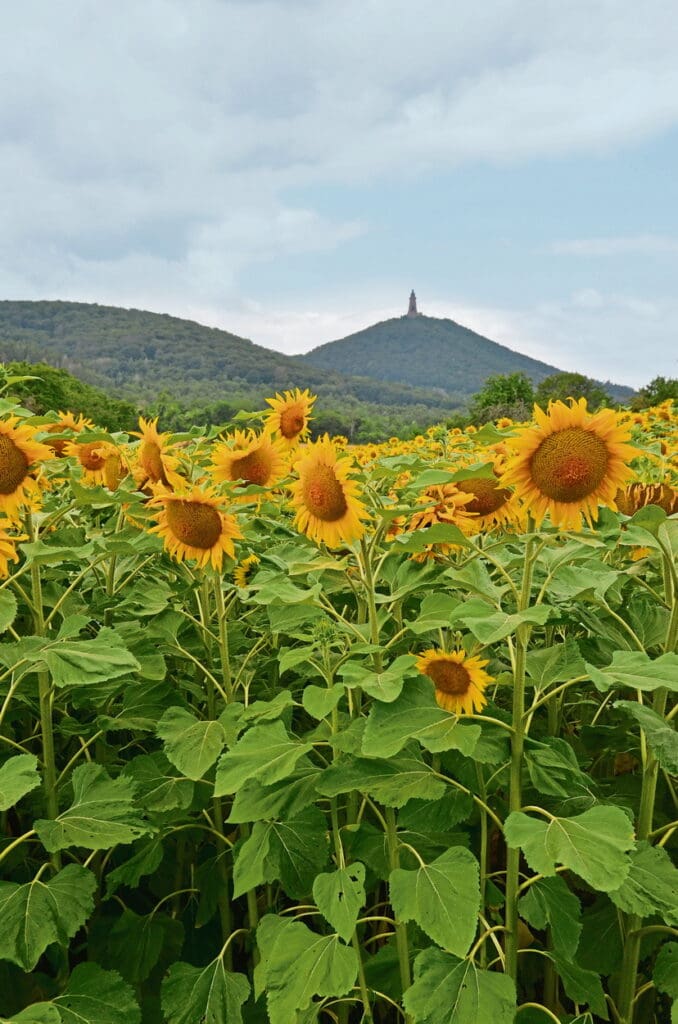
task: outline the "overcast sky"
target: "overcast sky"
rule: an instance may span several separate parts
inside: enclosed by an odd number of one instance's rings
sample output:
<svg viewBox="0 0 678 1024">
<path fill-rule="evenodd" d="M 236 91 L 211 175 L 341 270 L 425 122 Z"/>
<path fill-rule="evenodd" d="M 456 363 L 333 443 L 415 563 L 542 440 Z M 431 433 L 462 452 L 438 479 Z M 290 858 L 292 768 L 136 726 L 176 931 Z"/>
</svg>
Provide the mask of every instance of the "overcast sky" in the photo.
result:
<svg viewBox="0 0 678 1024">
<path fill-rule="evenodd" d="M 566 369 L 636 386 L 659 374 L 678 376 L 678 28 L 675 0 L 458 0 L 454 5 L 435 0 L 132 0 L 28 0 L 4 6 L 0 57 L 0 299 L 76 299 L 167 312 L 220 326 L 282 352 L 300 352 L 406 310 L 410 288 L 416 289 L 421 312 L 454 319 L 502 343 Z"/>
</svg>

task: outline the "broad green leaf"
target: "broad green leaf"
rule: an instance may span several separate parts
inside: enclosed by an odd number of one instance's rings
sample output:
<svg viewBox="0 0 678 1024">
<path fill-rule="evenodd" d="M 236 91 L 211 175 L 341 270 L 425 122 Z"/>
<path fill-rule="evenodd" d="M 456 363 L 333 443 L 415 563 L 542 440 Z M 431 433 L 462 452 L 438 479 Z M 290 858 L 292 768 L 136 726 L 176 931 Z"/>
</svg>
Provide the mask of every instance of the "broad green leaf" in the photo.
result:
<svg viewBox="0 0 678 1024">
<path fill-rule="evenodd" d="M 574 959 L 582 929 L 580 904 L 578 898 L 569 888 L 560 875 L 542 879 L 530 886 L 519 902 L 519 913 L 530 926 L 542 930 L 550 926 L 554 948 L 559 955 L 568 959 Z"/>
<path fill-rule="evenodd" d="M 255 823 L 251 835 L 239 849 L 234 867 L 234 896 L 239 896 L 257 885 L 279 879 L 288 895 L 301 899 L 310 893 L 316 873 L 325 866 L 328 856 L 327 828 L 324 815 L 317 807 L 309 807 L 296 818 L 284 822 L 274 821 Z"/>
<path fill-rule="evenodd" d="M 62 1024 L 140 1024 L 141 1016 L 132 988 L 124 982 L 117 972 L 104 970 L 95 963 L 83 963 L 75 967 L 63 994 L 52 1000 L 53 1005 L 57 1006 L 62 1020 Z"/>
<path fill-rule="evenodd" d="M 110 897 L 122 884 L 132 888 L 137 888 L 142 877 L 153 874 L 161 864 L 163 857 L 162 842 L 159 838 L 139 845 L 139 849 L 126 861 L 106 874 L 106 897 Z"/>
<path fill-rule="evenodd" d="M 434 802 L 419 800 L 411 800 L 403 807 L 398 816 L 398 828 L 413 832 L 440 834 L 452 831 L 457 824 L 466 820 L 470 815 L 474 805 L 470 795 L 457 789 L 449 787 L 439 800 Z"/>
<path fill-rule="evenodd" d="M 513 1024 L 516 1011 L 516 996 L 514 983 L 508 975 L 499 972 L 480 970 L 471 962 L 434 948 L 428 948 L 417 956 L 414 967 L 414 984 L 405 992 L 403 1000 L 405 1008 L 417 1024 L 509 1024 Z"/>
<path fill-rule="evenodd" d="M 302 703 L 305 710 L 315 719 L 322 720 L 337 707 L 344 693 L 344 688 L 342 684 L 336 683 L 330 688 L 309 685 L 305 686 L 302 695 Z"/>
<path fill-rule="evenodd" d="M 2 590 L 0 593 L 0 633 L 4 633 L 15 620 L 18 608 L 15 596 L 9 590 Z"/>
<path fill-rule="evenodd" d="M 47 947 L 55 942 L 67 947 L 68 941 L 85 922 L 93 909 L 96 879 L 92 871 L 71 863 L 46 882 L 39 878 L 22 885 L 11 882 L 0 882 L 0 958 L 13 962 L 26 971 L 32 970 Z"/>
<path fill-rule="evenodd" d="M 255 779 L 265 785 L 274 784 L 293 773 L 298 760 L 312 749 L 312 744 L 291 739 L 282 721 L 253 727 L 238 741 L 234 747 L 220 758 L 217 768 L 215 791 L 216 797 L 234 793 L 249 779 Z"/>
<path fill-rule="evenodd" d="M 549 596 L 553 596 L 557 599 L 573 599 L 586 593 L 591 592 L 601 599 L 621 574 L 616 571 L 605 568 L 602 563 L 597 566 L 593 563 L 589 562 L 587 566 L 580 565 L 574 566 L 569 564 L 560 566 L 556 571 L 548 587 Z"/>
<path fill-rule="evenodd" d="M 37 758 L 31 754 L 21 754 L 9 758 L 0 768 L 0 811 L 5 811 L 12 807 L 25 795 L 40 785 L 40 777 L 37 770 Z"/>
<path fill-rule="evenodd" d="M 618 970 L 621 964 L 623 953 L 621 929 L 621 916 L 606 894 L 601 893 L 597 897 L 593 905 L 585 908 L 582 917 L 583 928 L 577 951 L 577 961 L 580 965 L 597 973 L 607 976 Z"/>
<path fill-rule="evenodd" d="M 419 553 L 425 550 L 430 544 L 449 544 L 467 548 L 471 543 L 458 527 L 452 524 L 444 524 L 440 523 L 423 529 L 397 535 L 393 541 L 393 550 L 405 553 Z"/>
<path fill-rule="evenodd" d="M 569 637 L 565 642 L 547 648 L 538 648 L 528 651 L 526 661 L 527 673 L 537 688 L 542 689 L 554 683 L 564 682 L 586 674 L 586 667 L 576 642 Z"/>
<path fill-rule="evenodd" d="M 447 628 L 453 620 L 454 613 L 460 608 L 461 602 L 457 599 L 448 594 L 440 593 L 433 593 L 425 595 L 416 618 L 407 623 L 408 630 L 416 635 L 419 635 L 442 628 Z"/>
<path fill-rule="evenodd" d="M 280 690 L 271 701 L 256 700 L 244 707 L 241 718 L 243 724 L 250 725 L 259 725 L 265 722 L 278 720 L 286 709 L 294 706 L 295 700 L 289 690 Z"/>
<path fill-rule="evenodd" d="M 635 719 L 642 728 L 648 744 L 661 766 L 673 774 L 678 774 L 678 733 L 674 727 L 650 707 L 631 701 L 616 701 L 614 707 L 622 710 Z"/>
<path fill-rule="evenodd" d="M 491 644 L 510 635 L 514 634 L 520 625 L 527 623 L 535 625 L 544 625 L 554 611 L 551 607 L 542 604 L 511 614 L 496 612 L 486 616 L 479 616 L 464 614 L 458 616 L 457 621 L 466 626 L 482 644 Z"/>
<path fill-rule="evenodd" d="M 148 826 L 139 816 L 134 806 L 134 791 L 132 782 L 125 778 L 112 779 L 100 765 L 86 764 L 75 769 L 72 777 L 73 803 L 54 820 L 39 819 L 34 824 L 36 833 L 47 850 L 52 853 L 73 846 L 80 846 L 91 850 L 106 849 L 118 844 L 130 843 L 148 832 Z"/>
<path fill-rule="evenodd" d="M 401 655 L 389 666 L 380 672 L 376 672 L 364 665 L 351 661 L 344 664 L 339 671 L 346 685 L 350 687 L 359 686 L 365 693 L 379 701 L 388 703 L 396 700 L 402 692 L 407 676 L 417 676 L 417 672 L 414 666 L 417 659 L 412 655 Z"/>
<path fill-rule="evenodd" d="M 401 807 L 411 799 L 437 800 L 444 794 L 446 786 L 442 780 L 435 778 L 430 768 L 414 750 L 404 752 L 399 757 L 385 760 L 347 756 L 339 759 L 321 774 L 317 783 L 317 790 L 328 797 L 355 790 L 366 793 L 386 806 Z"/>
<path fill-rule="evenodd" d="M 532 784 L 539 792 L 567 799 L 590 790 L 590 779 L 581 772 L 576 756 L 569 743 L 559 737 L 547 737 L 542 741 L 526 740 L 524 759 Z"/>
<path fill-rule="evenodd" d="M 16 1015 L 9 1018 L 0 1018 L 0 1024 L 61 1024 L 62 1020 L 61 1016 L 56 1006 L 51 1003 L 44 1002 L 34 1004 L 26 1008 Z"/>
<path fill-rule="evenodd" d="M 128 651 L 120 637 L 113 629 L 103 627 L 94 639 L 77 641 L 69 640 L 47 640 L 38 654 L 39 660 L 43 660 L 49 669 L 55 686 L 59 687 L 89 685 L 114 679 L 138 671 L 140 666 L 135 657 Z"/>
<path fill-rule="evenodd" d="M 138 805 L 149 811 L 158 813 L 179 808 L 185 810 L 192 804 L 195 788 L 194 783 L 173 766 L 161 751 L 156 751 L 152 754 L 141 754 L 131 760 L 124 768 L 121 777 L 131 780 L 135 787 L 135 797 Z"/>
<path fill-rule="evenodd" d="M 172 965 L 167 976 L 162 983 L 162 1010 L 167 1024 L 197 1024 L 202 1021 L 208 1024 L 242 1024 L 242 1007 L 250 993 L 250 983 L 245 975 L 227 971 L 220 956 L 203 968 L 192 966 L 186 963 L 179 962 Z"/>
<path fill-rule="evenodd" d="M 152 914 L 141 916 L 127 908 L 109 929 L 106 939 L 107 958 L 104 966 L 114 965 L 124 980 L 136 985 L 145 980 L 159 959 L 165 936 L 165 920 L 162 914 Z"/>
<path fill-rule="evenodd" d="M 532 869 L 547 876 L 555 874 L 556 865 L 560 864 L 573 871 L 596 889 L 608 892 L 619 887 L 629 874 L 631 863 L 628 853 L 634 846 L 632 826 L 626 814 L 619 808 L 611 806 L 596 806 L 573 818 L 555 817 L 549 821 L 533 818 L 522 812 L 512 812 L 506 820 L 504 830 L 506 841 L 511 848 L 521 847 Z"/>
<path fill-rule="evenodd" d="M 673 999 L 678 999 L 678 942 L 668 942 L 661 947 L 654 966 L 653 979 L 657 990 L 668 995 Z"/>
<path fill-rule="evenodd" d="M 580 967 L 569 959 L 554 954 L 553 959 L 567 995 L 576 1003 L 588 1005 L 593 1013 L 604 1020 L 609 1020 L 609 1016 L 603 988 L 598 974 Z"/>
<path fill-rule="evenodd" d="M 664 847 L 653 847 L 643 842 L 632 852 L 630 872 L 621 885 L 609 893 L 611 899 L 616 906 L 625 911 L 643 917 L 658 913 L 668 925 L 678 926 L 678 871 Z"/>
<path fill-rule="evenodd" d="M 666 653 L 655 659 L 640 651 L 615 651 L 610 665 L 602 669 L 597 668 L 587 663 L 586 667 L 593 682 L 600 691 L 604 692 L 614 687 L 626 687 L 637 690 L 651 691 L 664 686 L 672 692 L 678 692 L 678 654 Z"/>
<path fill-rule="evenodd" d="M 359 862 L 355 862 L 346 867 L 324 874 L 318 874 L 313 885 L 313 897 L 321 913 L 345 942 L 350 942 L 353 934 L 360 909 L 365 905 L 365 865 Z"/>
<path fill-rule="evenodd" d="M 415 739 L 424 747 L 434 753 L 455 749 L 471 757 L 481 732 L 480 725 L 462 723 L 459 717 L 440 708 L 435 699 L 433 685 L 427 680 L 422 678 L 407 686 L 407 689 L 391 704 L 373 703 L 363 738 L 363 753 L 369 756 L 390 757 L 396 754 L 410 741 Z"/>
<path fill-rule="evenodd" d="M 228 819 L 230 823 L 254 822 L 268 819 L 287 820 L 295 816 L 315 801 L 317 797 L 315 783 L 321 772 L 312 766 L 301 770 L 271 786 L 264 786 L 255 780 L 248 781 L 239 790 L 235 796 Z"/>
<path fill-rule="evenodd" d="M 174 706 L 167 710 L 158 723 L 157 734 L 164 742 L 164 749 L 169 761 L 187 777 L 194 781 L 201 779 L 221 754 L 225 743 L 225 734 L 220 722 L 199 720 L 184 708 Z"/>
<path fill-rule="evenodd" d="M 302 923 L 283 919 L 269 914 L 262 919 L 257 930 L 257 941 L 261 954 L 261 961 L 255 973 L 255 986 L 257 994 L 266 991 L 270 1024 L 289 1024 L 296 1019 L 296 1012 L 308 1009 L 314 996 L 327 997 L 341 997 L 351 989 L 355 981 L 358 967 L 356 955 L 353 949 L 344 945 L 337 935 L 322 936 L 312 932 Z"/>
<path fill-rule="evenodd" d="M 454 846 L 428 865 L 421 865 L 415 870 L 395 869 L 390 876 L 390 901 L 398 921 L 415 920 L 425 933 L 442 947 L 461 957 L 466 955 L 476 933 L 480 905 L 479 868 L 477 860 L 469 850 Z"/>
</svg>

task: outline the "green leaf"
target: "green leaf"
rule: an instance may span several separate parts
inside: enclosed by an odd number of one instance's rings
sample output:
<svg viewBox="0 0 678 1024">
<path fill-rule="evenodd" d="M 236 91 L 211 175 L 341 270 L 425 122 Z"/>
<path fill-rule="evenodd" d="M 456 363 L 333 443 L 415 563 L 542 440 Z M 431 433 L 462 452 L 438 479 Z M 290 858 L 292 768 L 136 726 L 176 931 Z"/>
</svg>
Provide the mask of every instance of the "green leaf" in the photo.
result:
<svg viewBox="0 0 678 1024">
<path fill-rule="evenodd" d="M 124 979 L 135 985 L 145 980 L 159 960 L 165 937 L 165 918 L 161 915 L 150 914 L 142 917 L 127 907 L 109 929 L 106 940 L 107 963 L 113 963 Z"/>
<path fill-rule="evenodd" d="M 158 723 L 157 734 L 164 742 L 164 750 L 170 762 L 189 779 L 196 781 L 203 778 L 208 769 L 213 765 L 223 750 L 226 738 L 223 727 L 216 721 L 201 721 L 184 708 L 175 706 L 167 709 Z"/>
<path fill-rule="evenodd" d="M 428 948 L 417 956 L 414 967 L 414 984 L 405 992 L 403 1000 L 405 1008 L 418 1024 L 513 1024 L 516 1011 L 516 998 L 515 987 L 510 977 L 502 973 L 480 970 L 471 961 L 463 960 L 435 948 Z"/>
<path fill-rule="evenodd" d="M 227 971 L 220 956 L 203 968 L 192 966 L 183 962 L 173 964 L 162 984 L 162 1010 L 167 1024 L 197 1024 L 202 1021 L 211 1024 L 242 1024 L 242 1006 L 250 994 L 250 984 L 245 975 Z"/>
<path fill-rule="evenodd" d="M 238 741 L 234 747 L 220 758 L 217 768 L 215 791 L 216 797 L 236 792 L 250 778 L 269 785 L 278 782 L 293 773 L 298 760 L 312 749 L 312 744 L 300 742 L 290 738 L 283 723 L 278 721 L 272 724 L 253 727 Z"/>
<path fill-rule="evenodd" d="M 541 879 L 529 887 L 526 893 L 519 901 L 519 913 L 530 926 L 542 930 L 550 926 L 554 948 L 558 954 L 568 959 L 573 959 L 578 946 L 582 929 L 580 904 L 578 898 L 568 887 L 564 880 L 559 876 Z"/>
<path fill-rule="evenodd" d="M 454 846 L 428 865 L 421 864 L 416 870 L 395 869 L 390 876 L 390 900 L 397 919 L 403 921 L 415 920 L 425 933 L 441 946 L 461 957 L 466 955 L 476 933 L 480 905 L 479 868 L 477 860 L 469 850 Z"/>
<path fill-rule="evenodd" d="M 491 644 L 510 635 L 514 634 L 520 625 L 525 623 L 543 625 L 553 613 L 553 609 L 546 605 L 541 604 L 510 615 L 500 611 L 481 616 L 462 614 L 456 620 L 466 626 L 482 644 Z"/>
<path fill-rule="evenodd" d="M 586 667 L 594 684 L 602 693 L 614 687 L 625 687 L 649 691 L 664 687 L 673 692 L 678 692 L 678 654 L 666 653 L 655 659 L 640 651 L 615 651 L 610 665 L 602 669 L 597 668 L 587 663 Z"/>
<path fill-rule="evenodd" d="M 664 847 L 654 847 L 642 841 L 632 853 L 630 872 L 620 887 L 609 892 L 610 898 L 617 907 L 629 913 L 643 917 L 658 913 L 668 925 L 678 926 L 678 871 Z"/>
<path fill-rule="evenodd" d="M 539 792 L 565 799 L 571 798 L 577 792 L 584 793 L 590 790 L 590 779 L 581 772 L 576 756 L 569 743 L 558 737 L 547 737 L 542 742 L 526 740 L 524 759 L 532 784 Z"/>
<path fill-rule="evenodd" d="M 141 1015 L 132 988 L 123 981 L 117 972 L 104 970 L 95 963 L 82 963 L 75 968 L 63 993 L 52 1001 L 58 1009 L 61 1016 L 62 1024 L 141 1024 Z"/>
<path fill-rule="evenodd" d="M 72 775 L 73 803 L 54 820 L 39 819 L 34 824 L 35 830 L 46 849 L 51 853 L 73 846 L 80 846 L 91 850 L 106 849 L 118 844 L 130 843 L 148 832 L 148 826 L 138 815 L 134 807 L 133 784 L 126 778 L 112 779 L 100 765 L 88 764 L 77 767 Z"/>
<path fill-rule="evenodd" d="M 311 807 L 302 812 L 298 817 L 284 822 L 256 822 L 249 837 L 238 850 L 234 868 L 234 896 L 238 897 L 257 885 L 279 879 L 288 895 L 300 899 L 310 893 L 316 873 L 326 865 L 328 854 L 328 843 L 325 817 L 317 807 Z"/>
<path fill-rule="evenodd" d="M 94 639 L 78 641 L 66 640 L 51 640 L 46 642 L 38 652 L 36 660 L 43 660 L 50 671 L 54 685 L 58 687 L 90 685 L 118 678 L 139 670 L 140 666 L 137 660 L 127 649 L 118 634 L 112 629 L 103 627 Z"/>
<path fill-rule="evenodd" d="M 573 818 L 557 818 L 547 821 L 530 817 L 522 812 L 512 812 L 506 820 L 504 830 L 506 841 L 511 848 L 520 847 L 533 870 L 545 875 L 554 875 L 557 863 L 576 873 L 594 888 L 605 892 L 618 888 L 628 875 L 632 864 L 627 854 L 634 844 L 632 826 L 626 814 L 619 808 L 611 806 L 596 806 Z"/>
<path fill-rule="evenodd" d="M 55 942 L 67 947 L 68 941 L 85 922 L 93 909 L 96 878 L 92 872 L 78 865 L 70 864 L 46 882 L 39 878 L 22 885 L 11 882 L 0 882 L 0 918 L 2 925 L 0 932 L 0 959 L 10 960 L 26 971 L 32 970 L 47 947 Z"/>
<path fill-rule="evenodd" d="M 412 655 L 401 655 L 389 666 L 380 672 L 375 672 L 366 666 L 350 661 L 344 664 L 339 671 L 347 686 L 358 686 L 367 694 L 382 702 L 391 702 L 396 700 L 401 693 L 407 677 L 418 675 L 414 667 L 417 659 Z"/>
<path fill-rule="evenodd" d="M 296 1019 L 296 1012 L 307 1010 L 314 996 L 327 997 L 341 997 L 351 989 L 355 981 L 358 966 L 355 950 L 342 944 L 337 935 L 321 936 L 312 932 L 301 922 L 285 920 L 269 914 L 262 919 L 257 930 L 257 941 L 261 954 L 261 961 L 255 973 L 255 984 L 257 995 L 266 990 L 270 1024 L 289 1024 Z"/>
<path fill-rule="evenodd" d="M 599 974 L 607 976 L 618 970 L 622 961 L 623 951 L 619 912 L 605 894 L 599 894 L 591 907 L 586 907 L 582 916 L 583 929 L 577 952 L 577 963 Z"/>
<path fill-rule="evenodd" d="M 565 642 L 546 648 L 538 648 L 528 651 L 526 662 L 527 673 L 539 689 L 543 689 L 552 684 L 566 681 L 586 674 L 586 667 L 576 642 L 569 637 Z"/>
<path fill-rule="evenodd" d="M 392 704 L 376 703 L 372 705 L 363 738 L 363 753 L 371 756 L 390 757 L 396 754 L 411 740 L 415 739 L 424 747 L 434 753 L 455 749 L 467 756 L 471 756 L 481 733 L 480 724 L 462 724 L 460 717 L 441 709 L 436 702 L 433 687 L 428 680 L 422 679 L 409 687 Z"/>
<path fill-rule="evenodd" d="M 132 759 L 124 768 L 121 777 L 132 781 L 134 785 L 136 801 L 142 807 L 149 811 L 158 813 L 175 809 L 187 809 L 192 804 L 195 788 L 194 783 L 173 766 L 161 751 L 156 751 L 152 754 L 142 754 Z"/>
<path fill-rule="evenodd" d="M 9 758 L 0 768 L 0 811 L 5 811 L 12 807 L 25 795 L 40 785 L 40 777 L 37 770 L 37 758 L 31 754 L 21 754 Z"/>
<path fill-rule="evenodd" d="M 663 945 L 659 952 L 654 966 L 653 977 L 654 983 L 657 990 L 668 995 L 673 999 L 678 999 L 678 942 L 668 942 Z"/>
<path fill-rule="evenodd" d="M 337 707 L 344 693 L 344 685 L 335 683 L 331 688 L 308 685 L 304 688 L 302 695 L 302 703 L 305 710 L 315 719 L 322 720 Z"/>
<path fill-rule="evenodd" d="M 634 701 L 616 701 L 614 707 L 622 710 L 635 719 L 644 731 L 648 743 L 660 765 L 672 774 L 678 774 L 678 731 L 661 716 L 651 708 Z"/>
<path fill-rule="evenodd" d="M 0 1024 L 62 1024 L 62 1018 L 57 1008 L 51 1003 L 44 1002 L 34 1004 L 26 1008 L 16 1015 L 9 1018 L 0 1018 Z"/>
<path fill-rule="evenodd" d="M 350 942 L 354 931 L 359 912 L 365 903 L 365 865 L 356 861 L 348 866 L 326 874 L 318 874 L 313 885 L 313 897 L 321 913 L 345 942 Z"/>
<path fill-rule="evenodd" d="M 573 599 L 589 592 L 600 598 L 604 597 L 605 593 L 620 576 L 619 572 L 605 568 L 602 564 L 598 566 L 590 562 L 585 566 L 579 565 L 575 566 L 567 564 L 559 567 L 555 573 L 549 584 L 549 596 L 564 599 Z"/>
<path fill-rule="evenodd" d="M 117 867 L 106 874 L 106 897 L 110 897 L 122 884 L 132 888 L 137 888 L 141 878 L 153 874 L 161 864 L 163 857 L 162 840 L 155 839 L 150 842 L 144 843 L 133 856 Z"/>
<path fill-rule="evenodd" d="M 415 619 L 407 623 L 408 630 L 416 635 L 448 627 L 453 620 L 454 613 L 460 608 L 462 602 L 450 595 L 442 593 L 427 594 L 423 600 L 418 613 Z"/>
<path fill-rule="evenodd" d="M 392 542 L 394 551 L 412 553 L 419 553 L 425 550 L 432 544 L 449 544 L 467 548 L 471 543 L 457 526 L 450 524 L 435 524 L 429 527 L 411 532 L 397 535 Z"/>
<path fill-rule="evenodd" d="M 317 796 L 315 783 L 320 774 L 320 770 L 310 767 L 299 771 L 271 786 L 263 786 L 254 779 L 245 783 L 235 796 L 228 819 L 229 823 L 255 822 L 261 820 L 279 819 L 286 820 L 293 817 L 314 802 Z"/>
<path fill-rule="evenodd" d="M 412 749 L 398 757 L 385 760 L 347 756 L 340 759 L 322 772 L 317 783 L 317 791 L 329 797 L 356 790 L 366 793 L 386 806 L 401 807 L 410 799 L 437 800 L 445 793 L 445 783 L 435 777 L 420 755 Z"/>
<path fill-rule="evenodd" d="M 0 591 L 0 633 L 4 633 L 15 620 L 18 608 L 15 596 L 7 590 Z"/>
<path fill-rule="evenodd" d="M 580 967 L 566 958 L 554 954 L 553 959 L 567 995 L 576 1003 L 588 1005 L 593 1013 L 605 1020 L 609 1020 L 608 1010 L 602 985 L 598 974 Z"/>
</svg>

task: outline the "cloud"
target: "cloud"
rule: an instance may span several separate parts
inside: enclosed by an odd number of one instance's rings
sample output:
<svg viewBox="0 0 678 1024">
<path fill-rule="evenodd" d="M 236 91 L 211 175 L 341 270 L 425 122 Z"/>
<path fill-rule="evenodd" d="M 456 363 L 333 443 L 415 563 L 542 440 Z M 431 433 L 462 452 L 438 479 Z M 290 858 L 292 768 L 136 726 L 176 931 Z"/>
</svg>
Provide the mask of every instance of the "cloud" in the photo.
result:
<svg viewBox="0 0 678 1024">
<path fill-rule="evenodd" d="M 649 234 L 643 234 L 634 236 L 610 237 L 603 237 L 557 241 L 549 247 L 549 251 L 559 254 L 590 257 L 666 253 L 678 253 L 678 237 Z"/>
</svg>

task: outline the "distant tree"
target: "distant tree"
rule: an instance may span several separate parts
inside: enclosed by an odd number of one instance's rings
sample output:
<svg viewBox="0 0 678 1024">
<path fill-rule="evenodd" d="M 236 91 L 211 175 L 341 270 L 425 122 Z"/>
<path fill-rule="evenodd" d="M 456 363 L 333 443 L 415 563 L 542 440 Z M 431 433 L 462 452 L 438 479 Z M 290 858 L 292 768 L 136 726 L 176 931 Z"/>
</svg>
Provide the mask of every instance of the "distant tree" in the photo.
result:
<svg viewBox="0 0 678 1024">
<path fill-rule="evenodd" d="M 534 398 L 534 392 L 532 383 L 529 377 L 521 371 L 508 374 L 499 374 L 488 377 L 481 391 L 474 395 L 470 404 L 469 413 L 472 422 L 479 423 L 505 417 L 520 420 L 530 417 Z"/>
<path fill-rule="evenodd" d="M 7 392 L 11 397 L 19 401 L 35 414 L 42 415 L 48 412 L 69 411 L 89 417 L 99 426 L 112 430 L 129 430 L 135 428 L 138 415 L 138 409 L 129 402 L 109 396 L 106 392 L 80 381 L 67 372 L 43 363 L 12 362 L 5 366 L 10 375 L 33 377 L 12 385 Z"/>
<path fill-rule="evenodd" d="M 678 378 L 666 378 L 662 376 L 657 376 L 641 389 L 632 403 L 632 408 L 637 409 L 645 408 L 659 404 L 669 399 L 678 402 Z"/>
<path fill-rule="evenodd" d="M 613 405 L 613 399 L 597 381 L 576 372 L 558 372 L 547 377 L 539 383 L 535 392 L 535 401 L 541 406 L 546 407 L 549 401 L 565 401 L 569 398 L 578 399 L 585 398 L 590 409 L 596 410 L 602 407 Z"/>
</svg>

